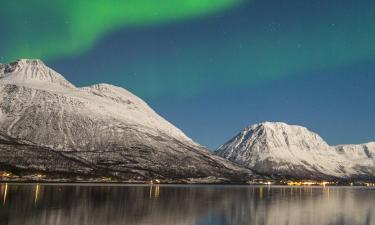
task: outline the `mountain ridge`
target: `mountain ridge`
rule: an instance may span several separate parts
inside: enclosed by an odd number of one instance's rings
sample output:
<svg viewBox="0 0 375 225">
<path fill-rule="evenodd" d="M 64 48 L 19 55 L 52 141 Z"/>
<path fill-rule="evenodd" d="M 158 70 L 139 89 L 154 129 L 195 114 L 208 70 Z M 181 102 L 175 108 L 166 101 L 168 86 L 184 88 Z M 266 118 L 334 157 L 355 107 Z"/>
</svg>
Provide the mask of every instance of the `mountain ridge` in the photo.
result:
<svg viewBox="0 0 375 225">
<path fill-rule="evenodd" d="M 190 180 L 199 179 L 203 182 L 241 182 L 253 176 L 252 172 L 213 154 L 189 138 L 180 130 L 160 116 L 142 100 L 125 89 L 107 84 L 98 84 L 87 87 L 76 87 L 59 74 L 39 60 L 22 60 L 14 63 L 1 65 L 0 74 L 0 169 L 10 168 L 15 171 L 21 171 L 25 174 L 34 171 L 52 176 L 63 178 L 69 173 L 72 180 L 90 176 L 99 179 L 103 176 L 112 177 L 121 180 L 144 181 L 156 178 L 169 181 L 186 182 Z"/>
</svg>

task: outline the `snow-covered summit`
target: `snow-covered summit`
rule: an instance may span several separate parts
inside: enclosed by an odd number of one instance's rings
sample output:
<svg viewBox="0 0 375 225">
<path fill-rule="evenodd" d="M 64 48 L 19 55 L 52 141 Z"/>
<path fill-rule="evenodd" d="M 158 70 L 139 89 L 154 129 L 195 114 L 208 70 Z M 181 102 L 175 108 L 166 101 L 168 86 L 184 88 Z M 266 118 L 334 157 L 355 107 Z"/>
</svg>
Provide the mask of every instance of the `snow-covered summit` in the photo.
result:
<svg viewBox="0 0 375 225">
<path fill-rule="evenodd" d="M 220 147 L 216 152 L 219 155 L 259 172 L 264 174 L 297 177 L 338 177 L 365 176 L 369 173 L 364 171 L 363 166 L 370 167 L 370 172 L 375 170 L 375 162 L 373 158 L 369 158 L 368 156 L 375 153 L 375 145 L 369 144 L 350 146 L 341 146 L 331 147 L 317 134 L 304 127 L 278 122 L 264 122 L 247 127 L 232 139 Z M 352 160 L 357 158 L 356 163 Z"/>
<path fill-rule="evenodd" d="M 322 146 L 327 147 L 328 145 L 319 135 L 309 130 L 305 127 L 296 125 L 289 125 L 285 123 L 281 122 L 266 122 L 264 123 L 258 124 L 258 127 L 262 127 L 265 132 L 268 136 L 268 140 L 273 139 L 275 144 L 277 143 L 282 146 L 286 145 L 289 146 L 293 145 L 297 146 L 302 145 L 306 146 L 310 145 L 314 145 L 314 147 L 320 147 Z"/>
<path fill-rule="evenodd" d="M 233 151 L 227 151 L 230 149 L 234 151 L 237 148 L 246 148 L 251 146 L 257 143 L 262 143 L 262 145 L 269 147 L 263 150 L 269 150 L 269 148 L 283 148 L 281 147 L 289 148 L 295 146 L 302 146 L 310 148 L 308 149 L 319 148 L 324 147 L 325 148 L 329 147 L 327 143 L 317 134 L 308 130 L 307 128 L 301 126 L 293 125 L 289 125 L 285 123 L 281 122 L 264 122 L 248 126 L 236 136 L 218 149 L 218 151 L 226 149 L 228 154 Z"/>
<path fill-rule="evenodd" d="M 18 84 L 38 86 L 52 89 L 61 86 L 67 88 L 75 88 L 75 86 L 69 82 L 61 75 L 55 71 L 46 66 L 41 60 L 37 59 L 19 59 L 19 60 L 12 62 L 8 64 L 0 64 L 0 80 L 4 82 L 11 83 L 16 83 Z"/>
</svg>

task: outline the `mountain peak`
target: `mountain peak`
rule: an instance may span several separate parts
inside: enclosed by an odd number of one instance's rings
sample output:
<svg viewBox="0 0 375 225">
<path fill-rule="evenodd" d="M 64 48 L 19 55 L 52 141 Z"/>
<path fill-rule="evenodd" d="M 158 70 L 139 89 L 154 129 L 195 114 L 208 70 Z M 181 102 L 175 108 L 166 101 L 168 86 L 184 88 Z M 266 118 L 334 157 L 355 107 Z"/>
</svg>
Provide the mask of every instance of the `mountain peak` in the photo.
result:
<svg viewBox="0 0 375 225">
<path fill-rule="evenodd" d="M 17 62 L 23 64 L 34 64 L 45 65 L 43 61 L 39 59 L 31 59 L 21 58 L 23 59 L 19 59 L 14 62 Z"/>
<path fill-rule="evenodd" d="M 248 126 L 247 130 L 248 129 L 254 129 L 258 128 L 271 129 L 288 129 L 290 128 L 301 129 L 308 130 L 304 127 L 296 125 L 292 125 L 282 122 L 274 122 L 266 121 L 264 122 L 263 122 L 255 124 Z"/>
<path fill-rule="evenodd" d="M 20 59 L 13 62 L 6 64 L 0 64 L 0 81 L 7 83 L 15 83 L 25 85 L 37 85 L 41 87 L 46 87 L 46 84 L 57 86 L 61 86 L 65 88 L 75 88 L 75 86 L 68 81 L 61 75 L 44 64 L 44 62 L 38 59 Z"/>
<path fill-rule="evenodd" d="M 6 74 L 15 72 L 21 70 L 26 66 L 31 65 L 35 67 L 38 66 L 45 66 L 45 64 L 39 59 L 18 59 L 18 60 L 5 64 L 0 64 L 0 74 Z"/>
<path fill-rule="evenodd" d="M 361 176 L 364 174 L 373 174 L 373 170 L 375 151 L 375 145 L 369 144 L 356 145 L 330 146 L 317 134 L 304 127 L 295 125 L 291 125 L 281 122 L 264 122 L 249 126 L 243 130 L 236 136 L 216 150 L 216 154 L 254 170 L 263 174 L 302 178 L 325 178 L 334 177 Z"/>
<path fill-rule="evenodd" d="M 319 135 L 309 130 L 305 127 L 297 125 L 290 125 L 286 123 L 282 122 L 271 122 L 265 121 L 267 122 L 264 122 L 252 125 L 249 126 L 242 131 L 242 133 L 253 133 L 251 134 L 258 133 L 263 134 L 263 136 L 270 140 L 271 139 L 273 139 L 279 135 L 283 135 L 282 136 L 287 138 L 289 136 L 299 136 L 303 139 L 308 137 L 318 141 L 321 142 L 325 142 Z"/>
</svg>

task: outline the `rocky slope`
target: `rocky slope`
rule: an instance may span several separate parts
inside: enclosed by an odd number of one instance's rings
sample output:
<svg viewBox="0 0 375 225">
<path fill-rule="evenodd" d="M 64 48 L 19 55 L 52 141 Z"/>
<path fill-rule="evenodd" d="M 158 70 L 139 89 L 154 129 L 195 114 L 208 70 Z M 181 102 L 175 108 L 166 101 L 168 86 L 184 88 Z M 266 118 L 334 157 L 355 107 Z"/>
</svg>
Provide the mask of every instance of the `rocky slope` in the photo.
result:
<svg viewBox="0 0 375 225">
<path fill-rule="evenodd" d="M 267 122 L 253 125 L 246 128 L 236 136 L 216 150 L 216 154 L 247 167 L 259 173 L 275 177 L 314 179 L 375 179 L 375 143 L 371 143 L 359 145 L 330 146 L 318 135 L 301 126 L 294 126 L 283 123 L 276 123 Z"/>
<path fill-rule="evenodd" d="M 154 178 L 169 180 L 188 180 L 193 178 L 204 179 L 208 177 L 210 181 L 240 181 L 248 179 L 251 175 L 250 171 L 239 167 L 226 160 L 211 153 L 190 139 L 182 132 L 157 114 L 142 100 L 124 89 L 107 84 L 99 84 L 88 87 L 77 88 L 61 75 L 49 68 L 39 60 L 28 60 L 24 59 L 8 64 L 0 65 L 0 170 L 10 170 L 20 174 L 35 173 L 42 173 L 50 177 L 56 177 L 73 179 L 84 179 L 108 176 L 122 180 L 148 180 Z"/>
</svg>

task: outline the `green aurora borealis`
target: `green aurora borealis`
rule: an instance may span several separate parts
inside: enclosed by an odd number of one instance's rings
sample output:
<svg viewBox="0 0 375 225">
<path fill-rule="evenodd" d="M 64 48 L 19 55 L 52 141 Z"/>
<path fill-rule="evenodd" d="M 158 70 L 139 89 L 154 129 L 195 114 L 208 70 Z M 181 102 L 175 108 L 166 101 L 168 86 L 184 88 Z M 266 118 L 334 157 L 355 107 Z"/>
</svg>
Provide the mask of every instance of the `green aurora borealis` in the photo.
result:
<svg viewBox="0 0 375 225">
<path fill-rule="evenodd" d="M 97 40 L 107 33 L 123 27 L 152 25 L 166 22 L 168 23 L 218 12 L 229 7 L 237 5 L 240 0 L 160 0 L 156 1 L 138 0 L 128 0 L 124 1 L 118 0 L 79 0 L 54 1 L 44 0 L 22 1 L 3 1 L 0 10 L 2 30 L 3 39 L 1 45 L 2 55 L 5 60 L 14 60 L 21 56 L 25 58 L 33 58 L 54 59 L 66 56 L 79 54 L 93 46 Z"/>
<path fill-rule="evenodd" d="M 138 60 L 133 65 L 138 74 L 143 73 L 146 80 L 126 80 L 126 83 L 132 83 L 131 88 L 138 89 L 146 84 L 151 84 L 144 91 L 144 95 L 160 95 L 178 92 L 183 96 L 198 92 L 214 79 L 225 80 L 223 76 L 231 72 L 231 78 L 224 83 L 242 84 L 257 81 L 281 78 L 287 76 L 294 76 L 305 72 L 330 68 L 375 57 L 375 25 L 375 12 L 364 4 L 348 10 L 329 11 L 329 7 L 318 15 L 308 14 L 303 18 L 299 18 L 300 14 L 292 14 L 287 17 L 281 17 L 273 23 L 268 23 L 264 28 L 255 30 L 245 26 L 228 30 L 233 34 L 224 36 L 219 34 L 213 39 L 204 41 L 208 44 L 201 45 L 200 40 L 185 43 L 179 61 L 173 59 L 167 61 L 180 68 L 179 62 L 184 61 L 196 66 L 197 72 L 193 68 L 187 81 L 179 77 L 178 69 L 169 72 L 162 68 L 159 72 L 152 69 L 156 66 L 143 67 L 144 61 Z M 19 58 L 41 58 L 48 61 L 71 57 L 77 57 L 95 47 L 97 41 L 114 31 L 125 28 L 155 26 L 179 22 L 195 18 L 202 18 L 251 3 L 239 0 L 192 0 L 176 1 L 172 0 L 150 1 L 133 0 L 59 1 L 33 0 L 35 1 L 5 1 L 0 9 L 2 33 L 0 46 L 2 61 L 9 61 Z M 219 64 L 202 71 L 200 64 L 206 58 L 208 63 Z M 176 84 L 165 93 L 164 85 L 157 85 L 158 81 Z M 261 22 L 251 21 L 248 25 L 257 26 Z M 162 73 L 163 79 L 155 79 L 155 74 Z M 162 62 L 157 62 L 159 67 L 170 67 Z M 218 69 L 228 73 L 217 73 Z M 288 11 L 287 7 L 281 9 L 281 11 Z M 183 88 L 179 85 L 187 86 L 191 88 Z M 166 54 L 160 51 L 160 55 Z M 197 53 L 202 57 L 196 57 Z"/>
</svg>

